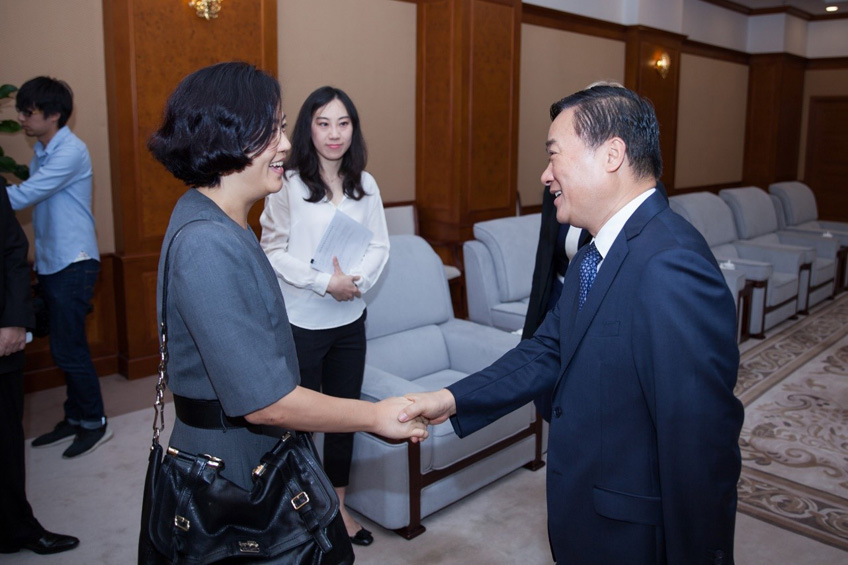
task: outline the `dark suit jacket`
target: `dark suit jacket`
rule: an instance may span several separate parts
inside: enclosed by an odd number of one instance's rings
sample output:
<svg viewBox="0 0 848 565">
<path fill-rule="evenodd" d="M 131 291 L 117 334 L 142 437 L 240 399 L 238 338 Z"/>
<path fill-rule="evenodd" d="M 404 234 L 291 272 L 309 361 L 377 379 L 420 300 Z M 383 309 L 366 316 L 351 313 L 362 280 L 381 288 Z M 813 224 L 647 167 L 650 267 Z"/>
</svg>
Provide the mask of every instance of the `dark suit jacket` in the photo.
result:
<svg viewBox="0 0 848 565">
<path fill-rule="evenodd" d="M 28 241 L 11 207 L 7 192 L 5 180 L 0 177 L 0 234 L 2 250 L 2 261 L 0 261 L 0 327 L 33 327 L 34 317 L 30 306 L 31 300 L 31 288 L 29 268 L 27 261 Z M 22 351 L 0 358 L 0 374 L 24 369 L 24 352 Z"/>
<path fill-rule="evenodd" d="M 491 366 L 448 387 L 456 399 L 457 413 L 451 420 L 457 434 L 464 437 L 548 391 L 552 391 L 552 415 L 548 448 L 547 481 L 549 534 L 556 561 L 572 564 L 697 564 L 732 563 L 737 483 L 741 466 L 738 439 L 743 417 L 742 405 L 733 394 L 739 360 L 735 337 L 735 306 L 714 257 L 698 231 L 670 209 L 661 194 L 653 194 L 631 216 L 604 259 L 582 311 L 577 311 L 579 268 L 568 268 L 561 298 L 532 339 L 525 340 Z M 572 263 L 582 260 L 583 248 Z"/>
<path fill-rule="evenodd" d="M 529 339 L 541 324 L 548 311 L 549 300 L 557 274 L 554 267 L 554 256 L 558 233 L 560 226 L 556 219 L 556 209 L 553 203 L 554 198 L 545 186 L 543 196 L 540 232 L 535 261 L 527 312 L 521 339 Z M 666 188 L 662 182 L 658 180 L 656 188 L 668 201 Z M 591 238 L 581 236 L 581 246 Z"/>
</svg>

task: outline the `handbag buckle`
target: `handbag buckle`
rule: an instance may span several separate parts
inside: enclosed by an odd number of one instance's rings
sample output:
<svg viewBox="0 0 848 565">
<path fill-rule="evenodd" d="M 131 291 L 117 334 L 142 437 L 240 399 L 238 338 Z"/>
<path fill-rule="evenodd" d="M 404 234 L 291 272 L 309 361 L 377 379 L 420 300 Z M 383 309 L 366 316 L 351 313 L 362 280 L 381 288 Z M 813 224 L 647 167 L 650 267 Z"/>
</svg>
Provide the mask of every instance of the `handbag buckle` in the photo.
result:
<svg viewBox="0 0 848 565">
<path fill-rule="evenodd" d="M 261 464 L 255 467 L 252 472 L 252 477 L 254 481 L 256 480 L 264 474 L 266 468 L 266 464 L 265 463 L 261 463 Z"/>
<path fill-rule="evenodd" d="M 186 518 L 179 515 L 175 515 L 174 521 L 174 525 L 184 531 L 188 532 L 190 528 L 190 521 Z"/>
<path fill-rule="evenodd" d="M 293 497 L 291 503 L 295 510 L 299 510 L 305 505 L 309 502 L 309 495 L 303 491 Z"/>
<path fill-rule="evenodd" d="M 201 455 L 201 456 L 207 459 L 208 463 L 207 464 L 213 468 L 217 468 L 224 469 L 225 465 L 223 460 L 217 457 L 205 453 Z"/>
<path fill-rule="evenodd" d="M 260 546 L 258 542 L 250 540 L 246 541 L 239 541 L 238 543 L 239 551 L 242 553 L 260 553 Z"/>
</svg>

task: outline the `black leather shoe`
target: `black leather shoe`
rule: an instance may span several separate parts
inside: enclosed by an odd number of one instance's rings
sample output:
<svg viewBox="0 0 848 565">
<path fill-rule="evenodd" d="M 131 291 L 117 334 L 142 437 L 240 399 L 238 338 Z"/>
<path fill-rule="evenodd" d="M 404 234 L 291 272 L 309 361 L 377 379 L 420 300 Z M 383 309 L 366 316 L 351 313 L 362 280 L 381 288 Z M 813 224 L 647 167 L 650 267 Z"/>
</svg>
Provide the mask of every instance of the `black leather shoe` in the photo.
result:
<svg viewBox="0 0 848 565">
<path fill-rule="evenodd" d="M 372 533 L 364 528 L 361 528 L 356 534 L 355 536 L 350 536 L 350 540 L 352 544 L 363 546 L 367 546 L 372 544 L 374 540 Z"/>
<path fill-rule="evenodd" d="M 53 554 L 62 552 L 76 548 L 79 544 L 79 539 L 72 536 L 49 532 L 45 532 L 38 540 L 22 544 L 20 548 L 28 549 L 38 554 Z"/>
</svg>

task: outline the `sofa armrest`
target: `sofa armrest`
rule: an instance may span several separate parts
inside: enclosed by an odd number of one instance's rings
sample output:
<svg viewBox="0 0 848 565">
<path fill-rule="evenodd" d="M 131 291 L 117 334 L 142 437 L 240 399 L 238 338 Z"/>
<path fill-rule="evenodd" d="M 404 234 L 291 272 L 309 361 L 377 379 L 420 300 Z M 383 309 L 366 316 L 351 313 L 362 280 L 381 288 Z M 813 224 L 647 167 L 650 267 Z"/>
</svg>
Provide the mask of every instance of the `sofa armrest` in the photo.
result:
<svg viewBox="0 0 848 565">
<path fill-rule="evenodd" d="M 742 259 L 746 259 L 771 263 L 775 272 L 780 272 L 797 274 L 799 272 L 801 265 L 812 261 L 813 260 L 806 261 L 805 253 L 805 249 L 791 246 L 758 244 L 754 244 L 738 241 L 733 244 Z"/>
<path fill-rule="evenodd" d="M 445 339 L 451 368 L 460 372 L 471 373 L 481 370 L 491 364 L 519 343 L 521 336 L 495 328 L 478 324 L 464 320 L 454 319 L 439 325 Z"/>
<path fill-rule="evenodd" d="M 483 243 L 475 240 L 470 240 L 463 243 L 463 250 L 466 293 L 469 319 L 475 322 L 489 326 L 493 325 L 491 309 L 494 305 L 500 302 L 493 260 L 489 251 Z"/>
<path fill-rule="evenodd" d="M 753 281 L 762 282 L 767 281 L 774 271 L 772 264 L 762 261 L 756 261 L 731 257 L 722 257 L 718 259 L 723 273 L 728 270 L 735 270 L 740 272 L 748 279 Z M 732 265 L 732 269 L 728 267 Z"/>
<path fill-rule="evenodd" d="M 426 392 L 421 386 L 413 382 L 373 366 L 366 364 L 360 398 L 363 400 L 374 402 L 390 397 L 401 396 L 408 393 L 417 392 Z"/>
<path fill-rule="evenodd" d="M 781 242 L 791 245 L 795 245 L 814 248 L 818 257 L 830 259 L 835 259 L 839 248 L 839 242 L 831 238 L 825 238 L 819 235 L 805 234 L 794 232 L 781 231 L 779 235 Z"/>
</svg>

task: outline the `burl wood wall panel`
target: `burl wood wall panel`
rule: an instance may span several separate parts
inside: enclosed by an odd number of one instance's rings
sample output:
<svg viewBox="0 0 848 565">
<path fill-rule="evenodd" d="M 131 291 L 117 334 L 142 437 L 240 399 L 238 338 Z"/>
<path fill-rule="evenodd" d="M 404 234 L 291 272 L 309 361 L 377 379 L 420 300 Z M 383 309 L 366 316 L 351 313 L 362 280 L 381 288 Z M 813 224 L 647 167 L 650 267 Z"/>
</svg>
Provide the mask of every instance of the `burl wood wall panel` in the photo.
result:
<svg viewBox="0 0 848 565">
<path fill-rule="evenodd" d="M 684 36 L 641 26 L 629 27 L 626 34 L 627 48 L 626 52 L 625 85 L 653 102 L 660 128 L 660 146 L 663 159 L 663 173 L 661 178 L 670 195 L 674 189 L 677 136 L 677 126 L 680 55 Z M 668 53 L 671 63 L 667 77 L 662 77 L 652 65 L 663 52 Z"/>
<path fill-rule="evenodd" d="M 153 159 L 146 148 L 146 140 L 159 124 L 167 97 L 184 76 L 202 67 L 221 61 L 237 60 L 249 62 L 275 75 L 277 67 L 276 19 L 278 6 L 275 0 L 227 0 L 217 18 L 209 21 L 197 16 L 187 2 L 170 0 L 103 0 L 113 198 L 116 244 L 114 285 L 117 316 L 118 369 L 130 379 L 155 373 L 158 353 L 155 300 L 156 272 L 162 239 L 174 205 L 186 188 Z M 259 213 L 254 210 L 251 217 L 255 224 Z"/>
<path fill-rule="evenodd" d="M 773 182 L 797 179 L 797 175 L 804 82 L 805 60 L 794 55 L 780 54 L 752 55 L 750 59 L 749 82 L 743 175 L 743 184 L 757 186 L 766 189 Z"/>
<path fill-rule="evenodd" d="M 432 242 L 442 257 L 453 264 L 461 241 L 472 238 L 472 225 L 477 221 L 514 214 L 516 197 L 517 157 L 518 66 L 519 60 L 521 3 L 513 0 L 424 0 L 418 6 L 417 136 L 416 193 L 421 234 Z"/>
</svg>

